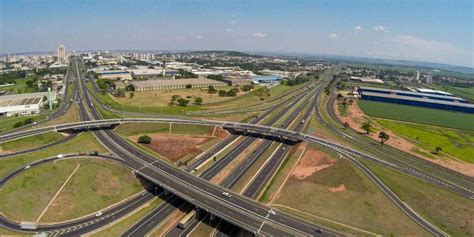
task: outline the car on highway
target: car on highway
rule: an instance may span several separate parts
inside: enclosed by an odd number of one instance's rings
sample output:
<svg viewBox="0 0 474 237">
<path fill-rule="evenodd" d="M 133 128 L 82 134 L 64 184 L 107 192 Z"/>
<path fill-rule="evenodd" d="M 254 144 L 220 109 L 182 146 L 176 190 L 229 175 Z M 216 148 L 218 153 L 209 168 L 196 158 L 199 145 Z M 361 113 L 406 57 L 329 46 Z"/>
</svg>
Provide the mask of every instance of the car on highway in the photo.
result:
<svg viewBox="0 0 474 237">
<path fill-rule="evenodd" d="M 227 192 L 223 192 L 222 195 L 229 198 L 231 197 L 231 194 Z"/>
<path fill-rule="evenodd" d="M 103 212 L 99 211 L 94 215 L 97 217 L 101 216 L 103 214 L 101 213 Z"/>
<path fill-rule="evenodd" d="M 272 209 L 271 209 L 267 212 L 272 215 L 276 215 L 276 212 Z"/>
<path fill-rule="evenodd" d="M 23 168 L 26 170 L 30 168 L 32 167 L 29 165 L 28 165 Z"/>
<path fill-rule="evenodd" d="M 64 154 L 59 154 L 58 153 L 57 158 L 64 158 L 65 157 Z"/>
</svg>

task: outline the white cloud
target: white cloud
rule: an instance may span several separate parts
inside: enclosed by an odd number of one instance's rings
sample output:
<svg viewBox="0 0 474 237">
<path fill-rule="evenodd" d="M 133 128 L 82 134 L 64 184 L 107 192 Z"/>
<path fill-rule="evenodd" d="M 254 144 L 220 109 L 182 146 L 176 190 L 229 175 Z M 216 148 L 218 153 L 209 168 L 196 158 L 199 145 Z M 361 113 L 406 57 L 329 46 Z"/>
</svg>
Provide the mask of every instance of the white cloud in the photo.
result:
<svg viewBox="0 0 474 237">
<path fill-rule="evenodd" d="M 329 37 L 334 38 L 338 38 L 339 36 L 339 35 L 335 33 L 331 33 L 330 35 L 329 33 Z"/>
<path fill-rule="evenodd" d="M 254 33 L 253 36 L 257 38 L 262 38 L 266 37 L 266 34 L 265 33 L 257 32 L 258 33 Z"/>
<path fill-rule="evenodd" d="M 380 26 L 375 26 L 372 28 L 376 31 L 380 32 L 384 32 L 388 33 L 389 31 L 385 28 L 387 27 L 382 26 L 378 25 Z"/>
<path fill-rule="evenodd" d="M 360 26 L 356 26 L 355 25 L 354 30 L 358 31 L 362 30 L 362 27 Z"/>
<path fill-rule="evenodd" d="M 233 32 L 233 29 L 231 28 L 225 28 L 224 31 L 227 32 Z"/>
<path fill-rule="evenodd" d="M 399 46 L 410 47 L 410 48 L 423 50 L 430 51 L 435 51 L 445 53 L 461 53 L 464 51 L 460 49 L 459 49 L 453 45 L 447 42 L 444 42 L 426 39 L 421 38 L 416 36 L 408 35 L 400 35 L 390 40 L 393 42 L 399 45 Z"/>
<path fill-rule="evenodd" d="M 234 25 L 239 22 L 239 19 L 234 19 L 230 21 L 230 24 Z"/>
<path fill-rule="evenodd" d="M 182 40 L 186 38 L 183 36 L 176 36 L 177 41 L 178 40 Z"/>
<path fill-rule="evenodd" d="M 202 39 L 203 37 L 203 36 L 199 34 L 194 36 L 196 37 L 194 38 L 198 39 Z"/>
</svg>

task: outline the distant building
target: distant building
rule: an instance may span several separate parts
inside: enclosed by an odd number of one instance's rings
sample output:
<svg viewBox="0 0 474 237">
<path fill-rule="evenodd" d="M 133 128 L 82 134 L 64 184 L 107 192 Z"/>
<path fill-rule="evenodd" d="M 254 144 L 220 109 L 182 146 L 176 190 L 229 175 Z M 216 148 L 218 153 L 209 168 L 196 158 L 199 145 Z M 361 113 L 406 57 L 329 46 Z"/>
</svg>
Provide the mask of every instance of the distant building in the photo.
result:
<svg viewBox="0 0 474 237">
<path fill-rule="evenodd" d="M 420 71 L 418 70 L 417 69 L 414 75 L 414 80 L 418 82 L 420 79 Z"/>
<path fill-rule="evenodd" d="M 44 96 L 48 96 L 48 92 L 40 92 L 38 93 L 18 94 L 12 95 L 8 95 L 0 96 L 0 115 L 8 117 L 16 115 L 25 115 L 36 114 L 40 113 L 40 110 L 44 102 L 43 99 Z"/>
<path fill-rule="evenodd" d="M 10 54 L 6 54 L 5 57 L 5 63 L 10 63 Z"/>
<path fill-rule="evenodd" d="M 268 83 L 270 84 L 278 82 L 282 80 L 283 79 L 279 76 L 252 76 L 251 81 L 257 84 L 264 83 L 262 84 Z"/>
<path fill-rule="evenodd" d="M 100 78 L 103 79 L 124 80 L 132 80 L 132 76 L 130 72 L 126 71 L 118 70 L 107 71 L 103 70 L 105 71 L 99 71 L 98 73 Z"/>
<path fill-rule="evenodd" d="M 426 75 L 426 83 L 428 84 L 432 84 L 433 82 L 433 77 L 431 73 L 430 73 Z"/>
<path fill-rule="evenodd" d="M 357 81 L 365 83 L 374 83 L 385 84 L 383 83 L 385 82 L 380 79 L 365 77 L 364 78 L 362 77 L 351 76 L 350 79 L 351 80 L 353 81 Z"/>
<path fill-rule="evenodd" d="M 465 100 L 459 97 L 455 97 L 447 95 L 441 95 L 425 93 L 396 90 L 385 89 L 381 88 L 360 87 L 357 92 L 360 94 L 360 98 L 367 100 L 390 103 L 431 108 L 436 109 L 450 110 L 453 111 L 469 113 L 474 113 L 474 105 L 469 103 Z"/>
<path fill-rule="evenodd" d="M 134 70 L 129 70 L 129 71 L 134 79 L 150 78 L 151 77 L 161 76 L 163 72 L 162 70 L 152 69 L 132 69 Z"/>
<path fill-rule="evenodd" d="M 177 80 L 169 79 L 165 79 L 161 80 L 157 80 L 137 81 L 133 81 L 129 83 L 135 87 L 135 91 L 147 91 L 162 90 L 181 89 L 186 88 L 187 85 L 191 85 L 193 89 L 194 88 L 205 88 L 209 86 L 219 87 L 222 86 L 227 86 L 228 83 L 209 79 L 175 79 Z"/>
<path fill-rule="evenodd" d="M 250 85 L 251 83 L 251 81 L 246 79 L 234 78 L 226 78 L 221 81 L 228 83 L 227 84 L 230 86 L 237 86 Z"/>
<path fill-rule="evenodd" d="M 60 45 L 57 49 L 57 58 L 58 62 L 64 63 L 65 61 L 66 63 L 66 50 L 64 45 Z"/>
</svg>

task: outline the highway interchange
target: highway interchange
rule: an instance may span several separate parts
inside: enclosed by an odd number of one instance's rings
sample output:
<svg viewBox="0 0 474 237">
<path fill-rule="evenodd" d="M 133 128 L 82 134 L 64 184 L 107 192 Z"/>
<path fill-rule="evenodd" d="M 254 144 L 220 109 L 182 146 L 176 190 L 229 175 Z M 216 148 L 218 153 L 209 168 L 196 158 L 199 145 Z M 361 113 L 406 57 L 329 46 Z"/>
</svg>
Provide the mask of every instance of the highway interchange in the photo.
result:
<svg viewBox="0 0 474 237">
<path fill-rule="evenodd" d="M 360 169 L 398 206 L 412 219 L 436 236 L 445 236 L 446 234 L 421 217 L 404 203 L 367 168 L 356 159 L 363 158 L 421 179 L 457 193 L 467 198 L 474 199 L 472 189 L 472 180 L 456 183 L 423 172 L 408 165 L 380 159 L 345 146 L 302 133 L 305 123 L 316 110 L 317 119 L 322 119 L 317 107 L 317 99 L 322 87 L 307 88 L 308 96 L 305 92 L 293 99 L 281 113 L 286 112 L 300 101 L 304 101 L 288 117 L 284 123 L 278 127 L 271 127 L 284 114 L 279 114 L 263 125 L 257 124 L 271 113 L 272 109 L 249 123 L 241 123 L 196 119 L 166 117 L 162 118 L 139 118 L 103 119 L 95 107 L 100 102 L 91 96 L 85 85 L 76 61 L 77 80 L 74 81 L 76 90 L 73 97 L 80 100 L 79 107 L 82 121 L 5 134 L 0 136 L 0 143 L 51 131 L 75 131 L 92 130 L 97 138 L 114 156 L 138 175 L 151 181 L 174 195 L 167 198 L 168 202 L 161 205 L 126 232 L 125 236 L 141 236 L 146 232 L 140 231 L 146 222 L 153 222 L 151 226 L 155 226 L 165 219 L 175 208 L 185 201 L 225 221 L 218 225 L 222 235 L 233 232 L 234 225 L 258 235 L 288 236 L 299 235 L 320 235 L 329 236 L 342 234 L 331 231 L 286 214 L 269 215 L 269 208 L 253 201 L 262 190 L 281 163 L 293 143 L 303 141 L 317 143 L 335 150 L 349 160 Z M 107 129 L 124 123 L 138 123 L 174 123 L 216 126 L 242 132 L 247 136 L 231 151 L 201 174 L 199 178 L 189 173 L 210 159 L 239 138 L 240 134 L 230 136 L 202 155 L 187 168 L 185 172 L 138 150 L 114 132 Z M 222 196 L 223 191 L 228 192 L 272 143 L 280 144 L 264 166 L 241 195 L 234 193 L 228 198 Z M 239 154 L 252 143 L 264 137 L 261 145 L 217 186 L 207 182 L 231 162 Z M 153 195 L 148 194 L 136 198 L 129 204 L 131 208 L 150 200 Z M 86 233 L 96 227 L 91 224 L 86 228 L 76 228 L 82 233 Z M 106 221 L 93 222 L 102 226 Z M 124 207 L 112 211 L 130 210 Z M 292 123 L 296 124 L 292 130 L 288 129 Z M 275 109 L 287 101 L 281 101 Z M 195 220 L 193 227 L 199 221 Z M 310 107 L 306 108 L 309 100 Z M 64 232 L 56 231 L 59 235 Z"/>
</svg>

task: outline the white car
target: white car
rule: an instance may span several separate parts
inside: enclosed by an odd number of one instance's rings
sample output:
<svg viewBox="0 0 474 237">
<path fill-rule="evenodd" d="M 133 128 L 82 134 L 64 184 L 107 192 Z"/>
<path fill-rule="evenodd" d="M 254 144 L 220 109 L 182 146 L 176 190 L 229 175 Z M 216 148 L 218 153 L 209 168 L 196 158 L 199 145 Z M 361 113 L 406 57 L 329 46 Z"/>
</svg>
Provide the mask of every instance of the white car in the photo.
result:
<svg viewBox="0 0 474 237">
<path fill-rule="evenodd" d="M 272 215 L 276 215 L 275 211 L 272 209 L 271 209 L 267 212 Z"/>
<path fill-rule="evenodd" d="M 100 211 L 96 213 L 95 216 L 98 217 L 102 215 L 102 212 Z"/>
<path fill-rule="evenodd" d="M 28 165 L 23 168 L 26 170 L 30 168 L 32 167 L 29 165 Z"/>
<path fill-rule="evenodd" d="M 229 198 L 231 197 L 231 194 L 227 192 L 223 192 L 222 195 Z"/>
<path fill-rule="evenodd" d="M 58 153 L 57 158 L 64 158 L 65 157 L 64 154 L 59 154 Z"/>
</svg>

